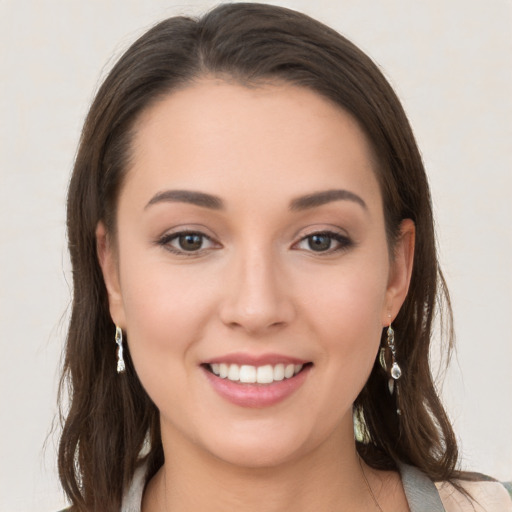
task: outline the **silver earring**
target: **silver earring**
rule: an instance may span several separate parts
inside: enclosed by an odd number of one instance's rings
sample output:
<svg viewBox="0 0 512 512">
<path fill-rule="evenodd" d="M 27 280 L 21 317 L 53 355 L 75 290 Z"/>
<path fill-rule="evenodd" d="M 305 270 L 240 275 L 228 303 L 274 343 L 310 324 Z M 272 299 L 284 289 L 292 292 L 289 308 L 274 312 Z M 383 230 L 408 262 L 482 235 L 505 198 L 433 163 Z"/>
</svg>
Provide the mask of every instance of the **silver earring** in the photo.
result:
<svg viewBox="0 0 512 512">
<path fill-rule="evenodd" d="M 395 340 L 394 336 L 395 334 L 390 321 L 387 331 L 387 347 L 381 347 L 379 357 L 379 361 L 383 369 L 387 372 L 388 370 L 386 362 L 386 351 L 389 350 L 391 354 L 391 367 L 389 372 L 390 376 L 388 383 L 388 390 L 392 396 L 396 388 L 397 399 L 399 394 L 398 382 L 394 383 L 402 376 L 402 371 L 396 360 L 396 353 Z M 400 409 L 397 409 L 397 414 L 401 414 Z"/>
<path fill-rule="evenodd" d="M 115 340 L 118 347 L 117 350 L 117 373 L 125 373 L 125 364 L 123 356 L 123 336 L 121 328 L 116 325 Z"/>
</svg>

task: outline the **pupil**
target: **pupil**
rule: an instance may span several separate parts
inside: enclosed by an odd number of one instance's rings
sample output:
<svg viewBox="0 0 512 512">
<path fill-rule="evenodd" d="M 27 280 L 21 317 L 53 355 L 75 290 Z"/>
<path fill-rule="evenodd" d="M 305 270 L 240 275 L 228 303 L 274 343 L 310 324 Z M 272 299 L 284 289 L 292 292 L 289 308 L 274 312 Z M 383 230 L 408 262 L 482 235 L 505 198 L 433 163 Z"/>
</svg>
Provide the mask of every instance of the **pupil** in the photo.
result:
<svg viewBox="0 0 512 512">
<path fill-rule="evenodd" d="M 190 251 L 197 250 L 201 248 L 202 242 L 202 236 L 197 234 L 187 234 L 179 236 L 179 242 L 180 246 L 183 250 Z"/>
<path fill-rule="evenodd" d="M 329 236 L 323 235 L 312 235 L 309 239 L 309 245 L 312 250 L 317 251 L 323 251 L 329 249 L 331 245 L 331 240 Z"/>
</svg>

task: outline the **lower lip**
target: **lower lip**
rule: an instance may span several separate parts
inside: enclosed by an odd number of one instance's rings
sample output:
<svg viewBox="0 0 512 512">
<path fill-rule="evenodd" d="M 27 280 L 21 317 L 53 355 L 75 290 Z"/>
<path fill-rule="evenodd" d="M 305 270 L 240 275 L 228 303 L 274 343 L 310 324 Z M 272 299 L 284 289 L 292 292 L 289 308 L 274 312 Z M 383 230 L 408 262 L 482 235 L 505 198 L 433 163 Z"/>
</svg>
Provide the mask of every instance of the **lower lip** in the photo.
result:
<svg viewBox="0 0 512 512">
<path fill-rule="evenodd" d="M 226 378 L 220 378 L 205 368 L 203 370 L 210 383 L 214 389 L 221 397 L 234 404 L 242 407 L 253 408 L 262 408 L 274 405 L 284 400 L 300 388 L 304 382 L 311 367 L 311 364 L 302 369 L 298 374 L 291 378 L 280 381 L 276 381 L 270 384 L 250 384 L 231 381 Z"/>
</svg>

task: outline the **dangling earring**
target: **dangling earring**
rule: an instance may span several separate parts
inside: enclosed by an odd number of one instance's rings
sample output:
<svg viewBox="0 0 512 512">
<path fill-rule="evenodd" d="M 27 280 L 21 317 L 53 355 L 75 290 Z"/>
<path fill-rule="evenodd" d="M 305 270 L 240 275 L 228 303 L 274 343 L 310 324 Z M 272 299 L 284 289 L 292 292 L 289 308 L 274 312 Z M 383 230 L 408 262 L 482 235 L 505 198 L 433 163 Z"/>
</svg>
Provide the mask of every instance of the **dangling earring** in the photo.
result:
<svg viewBox="0 0 512 512">
<path fill-rule="evenodd" d="M 397 400 L 399 395 L 399 391 L 398 382 L 394 383 L 402 376 L 402 371 L 396 360 L 396 350 L 394 342 L 394 334 L 395 334 L 390 321 L 387 331 L 387 347 L 381 347 L 379 357 L 379 361 L 383 369 L 387 372 L 386 355 L 386 350 L 389 350 L 391 354 L 391 360 L 390 377 L 388 381 L 388 390 L 392 396 L 396 387 Z M 401 414 L 399 407 L 397 410 L 397 414 Z"/>
<path fill-rule="evenodd" d="M 121 328 L 116 325 L 115 341 L 118 346 L 117 351 L 117 373 L 125 373 L 125 364 L 123 356 L 123 336 Z"/>
</svg>

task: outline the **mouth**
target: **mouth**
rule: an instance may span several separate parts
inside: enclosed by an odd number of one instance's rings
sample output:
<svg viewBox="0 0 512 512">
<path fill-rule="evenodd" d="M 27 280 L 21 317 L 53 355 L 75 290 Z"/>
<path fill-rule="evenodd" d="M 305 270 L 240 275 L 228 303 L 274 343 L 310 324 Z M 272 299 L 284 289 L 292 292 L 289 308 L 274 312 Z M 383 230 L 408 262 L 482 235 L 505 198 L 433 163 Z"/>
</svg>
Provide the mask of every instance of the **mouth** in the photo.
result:
<svg viewBox="0 0 512 512">
<path fill-rule="evenodd" d="M 254 384 L 269 385 L 274 383 L 288 380 L 293 378 L 313 365 L 311 362 L 300 364 L 287 363 L 269 364 L 258 366 L 249 365 L 245 364 L 241 365 L 233 363 L 224 362 L 217 362 L 215 363 L 206 363 L 202 365 L 207 371 L 218 377 L 235 383 L 244 384 Z"/>
<path fill-rule="evenodd" d="M 212 388 L 221 397 L 234 405 L 249 408 L 263 408 L 273 406 L 296 394 L 308 379 L 313 362 L 282 354 L 268 353 L 264 354 L 230 353 L 205 361 L 200 365 L 208 382 Z"/>
</svg>

